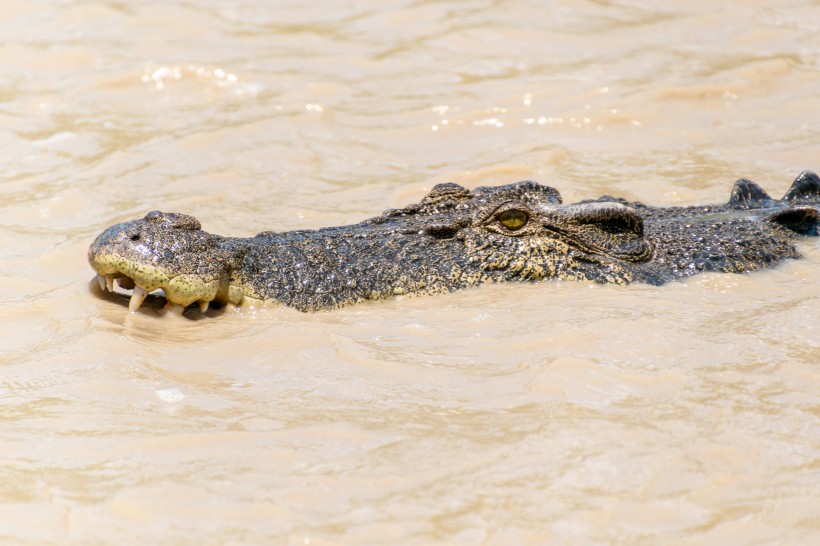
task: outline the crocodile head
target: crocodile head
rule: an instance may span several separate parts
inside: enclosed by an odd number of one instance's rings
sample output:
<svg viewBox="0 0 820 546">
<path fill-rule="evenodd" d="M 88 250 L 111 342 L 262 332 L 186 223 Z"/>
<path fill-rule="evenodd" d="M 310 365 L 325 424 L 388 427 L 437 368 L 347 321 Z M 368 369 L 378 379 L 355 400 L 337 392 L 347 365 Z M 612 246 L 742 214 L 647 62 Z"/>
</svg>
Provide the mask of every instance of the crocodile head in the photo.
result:
<svg viewBox="0 0 820 546">
<path fill-rule="evenodd" d="M 222 245 L 224 238 L 202 231 L 199 221 L 189 215 L 151 211 L 143 218 L 122 223 L 109 227 L 94 240 L 88 251 L 88 262 L 97 273 L 101 288 L 111 290 L 115 281 L 125 289 L 134 289 L 129 306 L 132 311 L 139 307 L 149 292 L 162 288 L 169 301 L 186 306 L 198 301 L 207 309 L 207 303 L 215 299 L 228 300 L 230 265 L 236 260 L 235 251 Z"/>
<path fill-rule="evenodd" d="M 607 282 L 630 282 L 634 276 L 629 266 L 650 259 L 653 246 L 643 238 L 643 221 L 633 208 L 616 202 L 563 205 L 557 190 L 530 181 L 520 183 L 468 190 L 454 183 L 438 184 L 422 201 L 355 225 L 287 233 L 266 232 L 244 240 L 208 234 L 192 216 L 151 211 L 145 217 L 111 226 L 98 236 L 89 249 L 88 258 L 103 289 L 113 290 L 114 282 L 133 291 L 129 307 L 136 311 L 150 291 L 161 289 L 169 302 L 186 306 L 196 302 L 205 310 L 211 300 L 239 303 L 243 298 L 280 301 L 303 310 L 321 309 L 396 294 L 441 292 L 476 284 L 506 280 L 536 280 L 549 277 L 588 279 L 593 264 L 604 264 Z"/>
</svg>

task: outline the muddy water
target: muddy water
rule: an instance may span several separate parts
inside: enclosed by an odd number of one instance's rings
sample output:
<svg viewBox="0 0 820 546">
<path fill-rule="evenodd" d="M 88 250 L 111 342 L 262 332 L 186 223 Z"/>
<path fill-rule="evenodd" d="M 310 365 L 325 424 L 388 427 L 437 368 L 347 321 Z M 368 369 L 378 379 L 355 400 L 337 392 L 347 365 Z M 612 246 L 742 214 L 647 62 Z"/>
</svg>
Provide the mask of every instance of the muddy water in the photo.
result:
<svg viewBox="0 0 820 546">
<path fill-rule="evenodd" d="M 820 3 L 787 1 L 585 2 L 276 2 L 1 2 L 0 144 L 4 164 L 0 189 L 0 542 L 12 544 L 765 544 L 810 544 L 820 537 L 820 334 L 820 247 L 815 239 L 800 245 L 806 259 L 748 276 L 704 276 L 663 287 L 611 287 L 562 282 L 488 287 L 433 298 L 404 298 L 315 315 L 280 308 L 164 317 L 156 300 L 131 315 L 125 299 L 100 296 L 85 258 L 87 245 L 106 226 L 158 208 L 195 214 L 209 231 L 232 235 L 354 222 L 417 199 L 435 183 L 452 179 L 470 187 L 532 178 L 552 184 L 570 201 L 607 193 L 663 205 L 724 202 L 735 177 L 752 177 L 778 197 L 801 169 L 820 170 Z"/>
</svg>

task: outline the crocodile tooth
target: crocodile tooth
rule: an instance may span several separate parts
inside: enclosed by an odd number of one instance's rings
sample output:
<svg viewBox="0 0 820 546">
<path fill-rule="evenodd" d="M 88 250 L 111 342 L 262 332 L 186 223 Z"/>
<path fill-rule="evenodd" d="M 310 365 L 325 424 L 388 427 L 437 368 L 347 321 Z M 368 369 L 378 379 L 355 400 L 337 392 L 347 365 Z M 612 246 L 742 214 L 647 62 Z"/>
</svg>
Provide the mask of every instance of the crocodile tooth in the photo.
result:
<svg viewBox="0 0 820 546">
<path fill-rule="evenodd" d="M 148 295 L 148 291 L 138 285 L 135 285 L 133 291 L 131 298 L 129 302 L 129 311 L 134 312 L 138 310 L 147 296 Z"/>
<path fill-rule="evenodd" d="M 104 276 L 100 274 L 99 273 L 96 277 L 96 278 L 99 284 L 101 290 L 104 292 L 106 291 L 106 280 Z"/>
<path fill-rule="evenodd" d="M 199 305 L 201 313 L 205 313 L 208 309 L 209 305 L 209 302 L 204 300 L 199 300 Z"/>
<path fill-rule="evenodd" d="M 106 287 L 108 291 L 113 292 L 114 290 L 114 275 L 106 275 L 105 278 Z"/>
</svg>

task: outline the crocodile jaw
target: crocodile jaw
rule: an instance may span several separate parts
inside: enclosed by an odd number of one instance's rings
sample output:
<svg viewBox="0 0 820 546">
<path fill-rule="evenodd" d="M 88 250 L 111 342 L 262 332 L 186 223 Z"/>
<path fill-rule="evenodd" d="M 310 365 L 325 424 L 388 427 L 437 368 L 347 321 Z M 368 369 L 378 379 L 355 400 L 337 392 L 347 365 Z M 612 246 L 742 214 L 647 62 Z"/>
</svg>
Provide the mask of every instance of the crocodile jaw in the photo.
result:
<svg viewBox="0 0 820 546">
<path fill-rule="evenodd" d="M 96 273 L 101 290 L 113 292 L 115 280 L 122 289 L 133 289 L 128 309 L 133 312 L 138 310 L 150 292 L 162 290 L 168 302 L 186 307 L 198 301 L 201 312 L 207 311 L 211 301 L 227 302 L 238 304 L 242 302 L 243 292 L 241 287 L 230 284 L 227 278 L 206 279 L 196 274 L 186 274 L 170 275 L 161 268 L 143 264 L 135 264 L 116 255 L 99 254 L 89 257 L 90 264 Z"/>
</svg>

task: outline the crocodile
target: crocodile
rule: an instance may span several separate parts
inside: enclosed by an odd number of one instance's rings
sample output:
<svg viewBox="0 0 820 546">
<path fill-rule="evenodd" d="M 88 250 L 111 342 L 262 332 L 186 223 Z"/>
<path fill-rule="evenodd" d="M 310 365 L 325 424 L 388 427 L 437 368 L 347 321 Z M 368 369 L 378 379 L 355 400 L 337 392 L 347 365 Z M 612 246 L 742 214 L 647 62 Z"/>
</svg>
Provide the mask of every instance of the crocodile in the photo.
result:
<svg viewBox="0 0 820 546">
<path fill-rule="evenodd" d="M 436 185 L 421 201 L 352 225 L 285 232 L 266 231 L 247 238 L 218 236 L 202 230 L 199 220 L 186 214 L 151 211 L 142 218 L 113 225 L 102 232 L 89 247 L 88 258 L 103 291 L 114 291 L 114 284 L 131 293 L 128 309 L 137 311 L 149 293 L 161 289 L 169 304 L 187 306 L 198 303 L 203 313 L 210 305 L 278 303 L 303 311 L 325 310 L 396 295 L 444 293 L 483 283 L 559 279 L 624 284 L 636 282 L 658 285 L 703 272 L 746 273 L 800 257 L 795 242 L 800 236 L 817 236 L 820 205 L 820 177 L 804 170 L 781 199 L 773 199 L 759 185 L 745 178 L 735 181 L 728 204 L 660 208 L 609 196 L 565 205 L 556 189 L 531 181 L 470 189 L 451 182 Z"/>
</svg>

